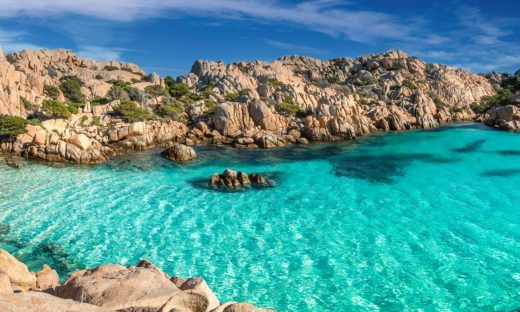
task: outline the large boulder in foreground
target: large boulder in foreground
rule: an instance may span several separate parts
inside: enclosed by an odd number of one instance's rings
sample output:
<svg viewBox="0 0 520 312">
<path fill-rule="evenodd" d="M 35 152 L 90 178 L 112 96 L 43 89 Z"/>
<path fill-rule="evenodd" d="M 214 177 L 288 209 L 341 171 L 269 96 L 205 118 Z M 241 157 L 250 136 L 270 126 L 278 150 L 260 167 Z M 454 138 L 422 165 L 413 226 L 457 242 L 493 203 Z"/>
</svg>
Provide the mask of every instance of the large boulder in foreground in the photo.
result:
<svg viewBox="0 0 520 312">
<path fill-rule="evenodd" d="M 194 159 L 198 156 L 197 155 L 194 149 L 191 147 L 181 144 L 176 144 L 161 153 L 162 156 L 173 161 L 189 161 Z"/>
<path fill-rule="evenodd" d="M 9 278 L 11 284 L 22 287 L 36 287 L 36 277 L 30 273 L 27 266 L 23 263 L 19 261 L 13 256 L 5 250 L 0 250 L 0 273 L 6 274 Z"/>
<path fill-rule="evenodd" d="M 108 312 L 113 310 L 111 310 L 84 303 L 80 303 L 72 300 L 65 300 L 46 293 L 30 291 L 28 292 L 23 292 L 12 294 L 0 294 L 0 311 L 5 312 Z"/>
<path fill-rule="evenodd" d="M 176 293 L 181 291 L 162 273 L 154 270 L 142 267 L 127 267 L 120 265 L 110 264 L 97 267 L 92 269 L 79 271 L 71 274 L 67 280 L 63 285 L 56 288 L 56 295 L 61 298 L 70 299 L 95 305 L 114 310 L 133 309 L 148 309 L 152 311 L 161 307 Z"/>
</svg>

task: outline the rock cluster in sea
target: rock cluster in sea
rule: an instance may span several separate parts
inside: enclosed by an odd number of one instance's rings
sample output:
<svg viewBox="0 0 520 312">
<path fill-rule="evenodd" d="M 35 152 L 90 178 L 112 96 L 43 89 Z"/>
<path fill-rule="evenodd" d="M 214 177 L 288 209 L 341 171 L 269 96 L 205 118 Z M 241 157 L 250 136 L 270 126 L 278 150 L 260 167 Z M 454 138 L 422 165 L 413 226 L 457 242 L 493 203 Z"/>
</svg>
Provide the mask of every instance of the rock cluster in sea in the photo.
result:
<svg viewBox="0 0 520 312">
<path fill-rule="evenodd" d="M 228 189 L 239 189 L 246 188 L 252 185 L 260 187 L 271 186 L 273 185 L 272 181 L 271 181 L 262 175 L 258 174 L 248 174 L 244 172 L 240 171 L 238 172 L 234 170 L 230 169 L 226 169 L 222 174 L 215 173 L 210 177 L 209 184 L 210 186 L 223 188 Z"/>
<path fill-rule="evenodd" d="M 41 112 L 41 103 L 49 97 L 45 90 L 46 86 L 59 87 L 61 78 L 73 75 L 81 80 L 85 103 L 70 119 L 46 119 L 40 125 L 28 126 L 26 133 L 0 144 L 0 150 L 6 153 L 49 161 L 65 161 L 77 163 L 99 163 L 126 150 L 143 149 L 175 143 L 230 145 L 237 148 L 248 147 L 272 148 L 292 144 L 306 144 L 310 141 L 348 140 L 373 132 L 435 127 L 443 123 L 478 119 L 504 129 L 517 129 L 519 125 L 518 109 L 520 94 L 514 96 L 509 107 L 493 109 L 479 117 L 472 108 L 474 104 L 484 102 L 504 86 L 504 76 L 492 74 L 485 76 L 438 64 L 428 64 L 401 51 L 393 51 L 354 58 L 339 58 L 324 61 L 307 57 L 287 56 L 271 62 L 256 61 L 227 64 L 220 62 L 196 61 L 188 74 L 177 77 L 176 82 L 186 87 L 186 95 L 181 100 L 162 95 L 154 96 L 143 92 L 148 87 L 166 88 L 164 80 L 156 74 L 147 75 L 136 64 L 117 62 L 100 62 L 83 59 L 68 50 L 54 50 L 24 51 L 7 55 L 0 54 L 0 97 L 0 114 L 26 117 Z M 150 118 L 137 122 L 128 122 L 112 113 L 123 98 L 114 95 L 122 84 L 140 95 L 138 105 L 150 114 Z M 173 102 L 177 116 L 173 119 L 158 114 L 167 104 Z M 507 77 L 507 83 L 516 79 L 520 85 L 520 77 Z M 58 89 L 58 100 L 65 100 L 63 93 Z M 102 105 L 95 101 L 100 99 L 109 101 Z"/>
<path fill-rule="evenodd" d="M 129 312 L 266 312 L 273 311 L 254 307 L 248 303 L 241 303 L 231 302 L 221 303 L 203 279 L 199 278 L 190 278 L 186 280 L 176 276 L 171 277 L 146 260 L 142 260 L 135 266 L 126 266 L 114 264 L 110 264 L 78 271 L 70 274 L 64 283 L 60 284 L 59 277 L 56 271 L 45 265 L 37 272 L 29 272 L 28 267 L 6 251 L 0 249 L 0 311 L 11 312 L 29 311 L 48 312 L 106 312 L 110 311 Z"/>
<path fill-rule="evenodd" d="M 192 147 L 181 144 L 174 144 L 173 146 L 168 148 L 160 154 L 164 157 L 173 161 L 178 161 L 182 162 L 189 161 L 194 159 L 198 156 L 197 155 L 195 151 Z"/>
</svg>

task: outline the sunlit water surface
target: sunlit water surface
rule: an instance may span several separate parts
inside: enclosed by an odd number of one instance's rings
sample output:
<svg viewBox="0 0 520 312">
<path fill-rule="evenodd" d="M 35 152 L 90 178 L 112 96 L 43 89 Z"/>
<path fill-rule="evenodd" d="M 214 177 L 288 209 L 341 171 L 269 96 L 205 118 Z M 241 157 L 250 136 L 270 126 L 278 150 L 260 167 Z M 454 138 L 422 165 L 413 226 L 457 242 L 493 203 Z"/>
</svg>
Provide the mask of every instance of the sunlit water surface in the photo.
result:
<svg viewBox="0 0 520 312">
<path fill-rule="evenodd" d="M 520 306 L 520 134 L 494 131 L 477 124 L 467 124 L 427 131 L 418 131 L 366 137 L 352 142 L 289 147 L 270 150 L 240 150 L 212 147 L 197 148 L 200 159 L 188 165 L 176 165 L 159 157 L 159 150 L 132 154 L 97 166 L 53 166 L 26 162 L 20 171 L 0 164 L 0 247 L 13 252 L 35 270 L 45 262 L 58 269 L 62 277 L 75 270 L 107 263 L 136 264 L 140 258 L 147 258 L 171 275 L 204 277 L 222 301 L 246 301 L 283 311 L 381 311 L 424 310 L 507 311 Z M 252 173 L 266 173 L 276 181 L 277 187 L 229 193 L 207 189 L 208 176 L 229 167 Z"/>
</svg>

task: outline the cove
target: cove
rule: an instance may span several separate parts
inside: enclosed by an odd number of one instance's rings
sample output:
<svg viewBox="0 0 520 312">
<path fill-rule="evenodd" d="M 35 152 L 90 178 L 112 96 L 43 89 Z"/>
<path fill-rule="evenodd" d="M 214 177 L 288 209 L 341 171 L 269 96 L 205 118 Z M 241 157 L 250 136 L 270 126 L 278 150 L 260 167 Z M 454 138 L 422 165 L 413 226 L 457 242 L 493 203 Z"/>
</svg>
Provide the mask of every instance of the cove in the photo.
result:
<svg viewBox="0 0 520 312">
<path fill-rule="evenodd" d="M 27 163 L 19 171 L 0 164 L 0 247 L 11 252 L 36 270 L 45 262 L 56 268 L 62 277 L 75 270 L 107 263 L 133 264 L 145 257 L 172 275 L 204 277 L 220 299 L 245 300 L 282 311 L 415 310 L 511 310 L 520 306 L 520 191 L 520 134 L 495 131 L 478 124 L 464 124 L 429 130 L 373 135 L 349 142 L 295 146 L 273 149 L 235 149 L 219 147 L 196 147 L 199 160 L 185 165 L 177 165 L 159 157 L 159 150 L 133 153 L 96 166 L 52 166 L 35 162 Z M 210 175 L 226 168 L 269 174 L 276 182 L 276 187 L 235 192 L 220 192 L 203 187 Z"/>
</svg>

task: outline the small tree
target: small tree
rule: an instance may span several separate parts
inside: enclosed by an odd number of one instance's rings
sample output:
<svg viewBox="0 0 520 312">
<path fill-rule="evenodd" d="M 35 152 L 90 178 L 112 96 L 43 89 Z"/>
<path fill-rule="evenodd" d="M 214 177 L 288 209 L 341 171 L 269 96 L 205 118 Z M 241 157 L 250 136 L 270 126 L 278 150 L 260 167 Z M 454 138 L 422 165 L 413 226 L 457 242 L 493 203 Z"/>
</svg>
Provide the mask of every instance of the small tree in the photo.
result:
<svg viewBox="0 0 520 312">
<path fill-rule="evenodd" d="M 158 99 L 158 97 L 165 95 L 166 92 L 164 88 L 159 85 L 151 85 L 146 87 L 145 88 L 144 90 L 146 94 L 147 94 L 153 98 L 154 98 L 157 104 L 159 104 Z"/>
<path fill-rule="evenodd" d="M 177 98 L 181 98 L 191 93 L 188 85 L 185 83 L 175 83 L 168 90 L 171 96 Z"/>
<path fill-rule="evenodd" d="M 67 118 L 67 119 L 71 117 L 71 113 L 70 112 L 65 104 L 58 100 L 44 100 L 42 106 L 42 110 L 53 117 L 58 118 Z"/>
<path fill-rule="evenodd" d="M 21 134 L 25 133 L 25 129 L 28 123 L 28 121 L 20 117 L 14 116 L 2 115 L 0 118 L 0 138 L 8 139 L 12 139 Z"/>
<path fill-rule="evenodd" d="M 124 100 L 118 105 L 114 108 L 114 112 L 118 115 L 122 117 L 129 122 L 135 122 L 148 119 L 151 117 L 150 112 L 146 108 L 140 107 L 133 101 L 128 100 Z"/>
<path fill-rule="evenodd" d="M 168 89 L 173 87 L 175 83 L 175 81 L 173 77 L 171 76 L 166 76 L 164 79 L 165 84 Z"/>
<path fill-rule="evenodd" d="M 49 97 L 53 99 L 57 99 L 60 93 L 60 91 L 58 87 L 51 85 L 44 84 L 44 94 Z"/>
<path fill-rule="evenodd" d="M 82 93 L 81 88 L 84 84 L 80 78 L 76 76 L 65 76 L 60 79 L 60 88 L 64 95 L 67 99 L 73 102 L 84 102 L 86 96 Z"/>
</svg>

